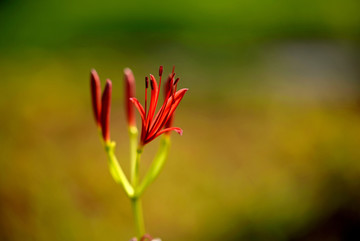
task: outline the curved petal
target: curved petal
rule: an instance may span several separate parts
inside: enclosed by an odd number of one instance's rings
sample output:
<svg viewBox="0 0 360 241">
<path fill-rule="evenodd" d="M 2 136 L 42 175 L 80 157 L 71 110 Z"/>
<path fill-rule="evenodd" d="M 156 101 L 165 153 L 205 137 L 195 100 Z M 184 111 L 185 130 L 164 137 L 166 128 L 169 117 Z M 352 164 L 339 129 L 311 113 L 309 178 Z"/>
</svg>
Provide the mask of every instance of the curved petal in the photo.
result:
<svg viewBox="0 0 360 241">
<path fill-rule="evenodd" d="M 180 135 L 184 134 L 183 133 L 183 130 L 181 128 L 177 127 L 169 127 L 171 128 L 166 128 L 158 132 L 154 135 L 149 138 L 145 141 L 145 144 L 151 141 L 156 138 L 162 134 L 170 131 L 174 131 L 178 133 Z"/>
<path fill-rule="evenodd" d="M 157 123 L 155 124 L 151 130 L 151 132 L 156 132 L 163 128 L 165 124 L 166 124 L 173 114 L 183 97 L 188 90 L 188 89 L 185 88 L 180 90 L 175 93 L 174 98 L 172 97 L 169 98 L 168 103 L 166 106 L 166 108 L 163 113 L 163 116 L 159 117 L 159 119 Z"/>
<path fill-rule="evenodd" d="M 156 109 L 158 94 L 158 85 L 154 76 L 150 74 L 150 78 L 151 94 L 151 98 L 150 102 L 148 115 L 146 121 L 147 119 L 147 126 L 150 123 L 154 115 Z"/>
<path fill-rule="evenodd" d="M 143 123 L 145 123 L 145 113 L 144 109 L 140 103 L 136 98 L 129 98 L 129 99 L 135 106 L 138 110 L 142 119 Z"/>
</svg>

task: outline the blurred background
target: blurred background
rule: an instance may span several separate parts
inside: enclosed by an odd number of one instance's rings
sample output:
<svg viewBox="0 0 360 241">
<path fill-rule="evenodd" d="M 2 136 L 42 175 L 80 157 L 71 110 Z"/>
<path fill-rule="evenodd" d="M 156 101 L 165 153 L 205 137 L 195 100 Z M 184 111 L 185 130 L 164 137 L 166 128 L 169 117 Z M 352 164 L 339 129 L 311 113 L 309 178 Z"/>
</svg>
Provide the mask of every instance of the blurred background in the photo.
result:
<svg viewBox="0 0 360 241">
<path fill-rule="evenodd" d="M 180 86 L 190 88 L 178 109 L 175 123 L 185 131 L 183 137 L 172 133 L 172 148 L 163 172 L 143 197 L 145 221 L 148 233 L 167 241 L 204 240 L 360 240 L 360 2 L 356 0 L 332 1 L 239 0 L 209 1 L 204 0 L 162 1 L 94 1 L 66 0 L 60 1 L 0 0 L 0 151 L 0 239 L 7 241 L 23 240 L 46 241 L 112 241 L 129 240 L 135 233 L 130 204 L 120 186 L 116 185 L 109 174 L 105 154 L 100 143 L 92 114 L 89 87 L 90 68 L 96 68 L 103 83 L 107 77 L 113 81 L 113 98 L 111 122 L 112 137 L 117 143 L 117 155 L 128 174 L 128 140 L 124 110 L 122 70 L 131 67 L 137 80 L 137 95 L 143 102 L 144 76 L 157 73 L 159 65 L 163 65 L 167 74 L 175 64 L 177 76 L 181 77 Z M 141 172 L 146 170 L 158 146 L 156 141 L 146 146 Z"/>
</svg>

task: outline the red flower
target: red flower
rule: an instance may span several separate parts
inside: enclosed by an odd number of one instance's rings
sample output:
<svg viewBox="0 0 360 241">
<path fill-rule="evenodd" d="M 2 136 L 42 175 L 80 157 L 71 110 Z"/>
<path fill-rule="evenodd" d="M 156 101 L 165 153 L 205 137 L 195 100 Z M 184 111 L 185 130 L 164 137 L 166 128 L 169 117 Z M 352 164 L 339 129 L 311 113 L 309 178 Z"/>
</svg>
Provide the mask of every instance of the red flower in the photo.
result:
<svg viewBox="0 0 360 241">
<path fill-rule="evenodd" d="M 164 128 L 169 121 L 184 95 L 188 89 L 181 89 L 176 92 L 177 83 L 179 79 L 174 80 L 175 73 L 173 72 L 170 77 L 169 83 L 169 87 L 167 88 L 163 104 L 156 115 L 155 114 L 157 104 L 160 90 L 163 68 L 164 67 L 160 66 L 159 73 L 160 78 L 159 83 L 159 88 L 155 78 L 152 74 L 150 76 L 151 98 L 149 108 L 147 111 L 147 91 L 149 84 L 149 80 L 146 76 L 145 81 L 145 110 L 136 98 L 130 98 L 130 99 L 138 110 L 142 119 L 142 131 L 140 141 L 140 145 L 144 145 L 148 143 L 160 135 L 166 132 L 173 130 L 182 135 L 183 130 L 177 127 L 172 127 Z"/>
</svg>

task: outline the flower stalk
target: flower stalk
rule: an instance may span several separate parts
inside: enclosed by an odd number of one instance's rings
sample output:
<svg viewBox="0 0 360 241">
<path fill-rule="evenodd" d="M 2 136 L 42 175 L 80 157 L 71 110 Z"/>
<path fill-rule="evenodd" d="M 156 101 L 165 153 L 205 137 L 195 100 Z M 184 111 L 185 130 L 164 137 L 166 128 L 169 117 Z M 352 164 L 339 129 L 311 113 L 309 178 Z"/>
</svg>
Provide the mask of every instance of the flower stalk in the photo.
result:
<svg viewBox="0 0 360 241">
<path fill-rule="evenodd" d="M 109 169 L 111 174 L 115 181 L 121 185 L 125 191 L 128 197 L 131 198 L 133 197 L 135 192 L 133 187 L 132 186 L 129 182 L 115 155 L 114 150 L 116 145 L 115 142 L 105 142 L 104 145 L 105 145 L 105 149 L 108 159 Z"/>
</svg>

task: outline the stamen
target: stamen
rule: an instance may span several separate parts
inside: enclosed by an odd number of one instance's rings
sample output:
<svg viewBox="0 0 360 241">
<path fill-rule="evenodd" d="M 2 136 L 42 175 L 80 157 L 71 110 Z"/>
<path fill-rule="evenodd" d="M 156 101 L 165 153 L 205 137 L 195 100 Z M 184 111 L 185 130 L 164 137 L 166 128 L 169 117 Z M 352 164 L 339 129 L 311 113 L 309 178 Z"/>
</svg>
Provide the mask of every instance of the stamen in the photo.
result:
<svg viewBox="0 0 360 241">
<path fill-rule="evenodd" d="M 177 78 L 174 83 L 174 86 L 177 85 L 177 84 L 180 79 L 181 78 Z"/>
<path fill-rule="evenodd" d="M 147 76 L 146 78 L 145 76 L 145 84 L 146 90 L 148 87 L 149 81 Z"/>
<path fill-rule="evenodd" d="M 163 73 L 163 66 L 160 66 L 159 69 L 159 76 L 161 77 Z"/>
<path fill-rule="evenodd" d="M 147 107 L 147 91 L 149 83 L 149 81 L 148 77 L 145 77 L 145 88 L 146 86 L 145 91 L 145 117 L 146 119 Z"/>
<path fill-rule="evenodd" d="M 150 85 L 152 90 L 154 89 L 153 83 L 154 82 L 150 81 Z"/>
</svg>

